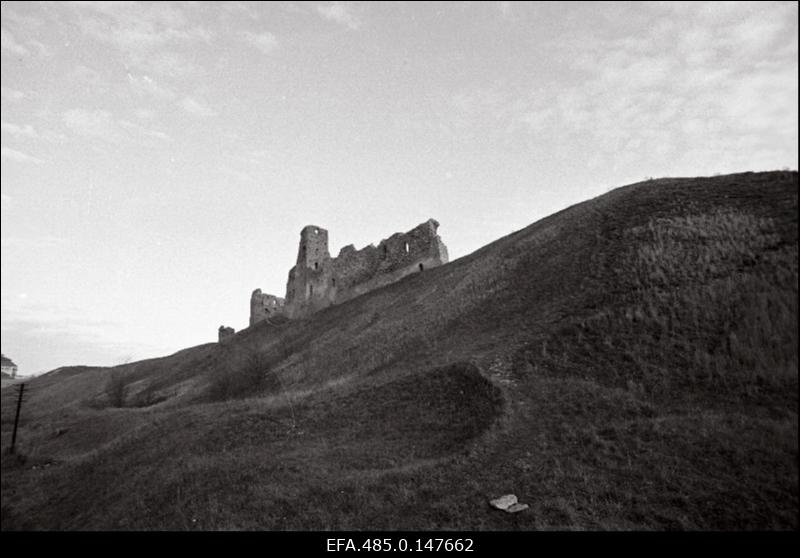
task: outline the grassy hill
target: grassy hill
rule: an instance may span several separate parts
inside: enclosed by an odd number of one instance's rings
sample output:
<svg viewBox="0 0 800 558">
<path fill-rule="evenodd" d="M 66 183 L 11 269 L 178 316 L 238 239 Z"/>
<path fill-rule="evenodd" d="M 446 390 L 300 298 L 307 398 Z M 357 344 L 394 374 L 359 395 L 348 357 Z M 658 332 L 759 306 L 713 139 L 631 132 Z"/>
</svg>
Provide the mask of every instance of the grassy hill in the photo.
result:
<svg viewBox="0 0 800 558">
<path fill-rule="evenodd" d="M 228 343 L 200 345 L 169 356 L 108 368 L 70 366 L 31 380 L 18 441 L 21 457 L 2 456 L 2 529 L 798 529 L 798 343 L 797 172 L 770 172 L 701 178 L 653 180 L 627 186 L 554 214 L 447 265 L 415 275 L 305 319 L 261 323 L 239 333 Z M 512 492 L 531 507 L 516 515 L 490 509 L 488 499 Z M 2 391 L 2 445 L 10 444 L 14 389 Z"/>
</svg>

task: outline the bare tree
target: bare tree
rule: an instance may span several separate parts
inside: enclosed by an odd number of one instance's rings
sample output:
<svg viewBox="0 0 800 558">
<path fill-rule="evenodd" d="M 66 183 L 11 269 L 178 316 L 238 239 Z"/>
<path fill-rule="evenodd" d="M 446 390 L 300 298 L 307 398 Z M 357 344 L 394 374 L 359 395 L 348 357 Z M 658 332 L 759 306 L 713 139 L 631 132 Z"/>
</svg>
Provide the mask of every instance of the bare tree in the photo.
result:
<svg viewBox="0 0 800 558">
<path fill-rule="evenodd" d="M 124 407 L 127 389 L 127 384 L 121 372 L 117 370 L 112 370 L 108 379 L 105 390 L 110 406 L 115 407 Z"/>
</svg>

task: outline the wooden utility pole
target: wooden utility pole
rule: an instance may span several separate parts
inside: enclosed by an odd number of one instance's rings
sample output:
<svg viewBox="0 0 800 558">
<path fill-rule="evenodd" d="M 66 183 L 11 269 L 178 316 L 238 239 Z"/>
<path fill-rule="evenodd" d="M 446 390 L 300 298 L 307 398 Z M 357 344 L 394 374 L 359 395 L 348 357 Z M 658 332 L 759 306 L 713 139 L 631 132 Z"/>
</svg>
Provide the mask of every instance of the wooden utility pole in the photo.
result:
<svg viewBox="0 0 800 558">
<path fill-rule="evenodd" d="M 18 390 L 18 397 L 16 411 L 11 444 L 9 452 L 13 454 L 15 450 L 15 445 L 18 425 L 25 384 L 26 383 L 22 383 L 17 386 Z"/>
</svg>

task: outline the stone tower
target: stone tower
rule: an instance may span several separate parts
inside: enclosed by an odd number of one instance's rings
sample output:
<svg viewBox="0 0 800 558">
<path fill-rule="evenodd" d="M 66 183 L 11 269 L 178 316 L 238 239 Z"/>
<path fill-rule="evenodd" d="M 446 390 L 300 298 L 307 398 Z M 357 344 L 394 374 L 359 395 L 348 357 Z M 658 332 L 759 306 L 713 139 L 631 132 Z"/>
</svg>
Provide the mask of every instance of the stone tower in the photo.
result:
<svg viewBox="0 0 800 558">
<path fill-rule="evenodd" d="M 303 228 L 301 232 L 301 238 L 298 251 L 297 265 L 311 269 L 318 270 L 326 259 L 330 258 L 328 247 L 328 231 L 317 226 L 310 225 Z"/>
<path fill-rule="evenodd" d="M 328 246 L 328 231 L 318 226 L 310 225 L 302 229 L 296 265 L 290 270 L 288 279 L 285 306 L 285 313 L 290 318 L 310 313 L 329 305 L 333 299 L 333 293 L 330 292 L 331 280 L 330 256 Z"/>
</svg>

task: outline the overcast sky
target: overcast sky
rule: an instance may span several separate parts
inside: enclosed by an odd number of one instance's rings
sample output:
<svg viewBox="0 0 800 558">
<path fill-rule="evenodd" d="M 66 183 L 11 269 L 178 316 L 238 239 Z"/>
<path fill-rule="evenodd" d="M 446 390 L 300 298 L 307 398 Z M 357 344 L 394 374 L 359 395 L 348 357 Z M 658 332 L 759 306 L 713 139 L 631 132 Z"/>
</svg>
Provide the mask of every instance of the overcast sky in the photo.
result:
<svg viewBox="0 0 800 558">
<path fill-rule="evenodd" d="M 246 327 L 253 288 L 283 296 L 302 227 L 310 223 L 329 229 L 332 256 L 350 242 L 361 248 L 434 217 L 453 260 L 564 207 L 646 177 L 689 176 L 798 167 L 798 7 L 796 3 L 675 4 L 487 3 L 2 3 L 2 349 L 26 375 L 70 364 L 110 364 L 164 354 L 216 339 L 218 325 Z"/>
</svg>

